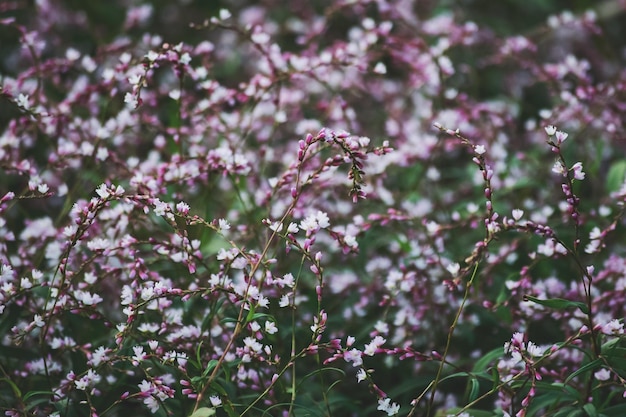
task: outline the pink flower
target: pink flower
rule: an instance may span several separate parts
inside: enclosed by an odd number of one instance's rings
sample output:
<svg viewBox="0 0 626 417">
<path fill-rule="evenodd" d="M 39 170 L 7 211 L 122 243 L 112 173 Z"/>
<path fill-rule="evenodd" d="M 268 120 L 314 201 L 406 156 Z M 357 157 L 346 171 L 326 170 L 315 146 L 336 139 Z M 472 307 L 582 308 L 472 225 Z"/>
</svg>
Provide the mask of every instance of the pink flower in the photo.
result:
<svg viewBox="0 0 626 417">
<path fill-rule="evenodd" d="M 619 321 L 620 320 L 614 319 L 603 325 L 601 329 L 602 333 L 603 333 L 607 335 L 619 335 L 624 334 L 624 324 Z"/>
<path fill-rule="evenodd" d="M 583 172 L 583 167 L 581 162 L 577 162 L 571 168 L 574 173 L 574 178 L 578 180 L 583 180 L 585 177 L 585 172 Z"/>
<path fill-rule="evenodd" d="M 567 139 L 568 135 L 568 134 L 562 131 L 557 131 L 556 133 L 557 143 L 560 144 L 562 143 Z"/>
<path fill-rule="evenodd" d="M 354 367 L 359 367 L 363 364 L 362 357 L 361 359 L 362 353 L 358 350 L 354 348 L 350 350 L 345 352 L 344 351 L 343 357 L 346 362 L 351 362 Z"/>
</svg>

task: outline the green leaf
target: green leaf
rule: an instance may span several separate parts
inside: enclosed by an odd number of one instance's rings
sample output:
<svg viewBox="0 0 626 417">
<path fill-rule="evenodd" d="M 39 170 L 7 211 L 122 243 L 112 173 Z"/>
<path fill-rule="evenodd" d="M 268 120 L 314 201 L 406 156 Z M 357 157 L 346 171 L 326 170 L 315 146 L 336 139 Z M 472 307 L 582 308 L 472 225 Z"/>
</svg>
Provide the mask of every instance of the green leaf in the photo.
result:
<svg viewBox="0 0 626 417">
<path fill-rule="evenodd" d="M 584 365 L 574 372 L 568 376 L 564 382 L 564 384 L 566 384 L 574 378 L 581 374 L 586 373 L 584 372 L 590 371 L 598 367 L 602 362 L 600 359 L 596 359 Z"/>
<path fill-rule="evenodd" d="M 201 361 L 201 354 L 200 356 L 201 348 L 202 346 L 204 341 L 201 341 L 198 345 L 196 349 L 196 359 L 198 368 L 200 367 Z"/>
<path fill-rule="evenodd" d="M 471 378 L 470 381 L 471 388 L 470 389 L 469 398 L 469 402 L 472 402 L 478 398 L 480 385 L 478 380 L 474 378 Z"/>
<path fill-rule="evenodd" d="M 607 351 L 613 350 L 620 341 L 622 339 L 618 338 L 613 338 L 604 343 L 601 347 L 601 352 L 604 354 L 608 353 Z"/>
<path fill-rule="evenodd" d="M 48 397 L 52 395 L 54 395 L 54 393 L 50 391 L 33 391 L 26 393 L 23 398 L 24 402 L 29 400 L 33 397 L 38 396 Z"/>
<path fill-rule="evenodd" d="M 440 382 L 446 381 L 447 380 L 456 378 L 461 377 L 465 378 L 470 377 L 471 374 L 467 372 L 458 372 L 446 376 L 446 377 L 440 379 Z"/>
<path fill-rule="evenodd" d="M 620 189 L 626 177 L 626 160 L 621 160 L 613 163 L 609 169 L 607 176 L 606 183 L 606 187 L 608 192 L 614 192 Z"/>
<path fill-rule="evenodd" d="M 581 302 L 572 301 L 564 299 L 559 298 L 547 299 L 543 300 L 529 295 L 524 295 L 524 300 L 533 302 L 554 309 L 558 310 L 562 310 L 573 307 L 580 309 L 584 314 L 588 314 L 589 311 L 587 305 Z"/>
<path fill-rule="evenodd" d="M 492 363 L 496 359 L 498 359 L 502 357 L 504 353 L 503 347 L 498 347 L 487 353 L 482 356 L 475 364 L 473 368 L 473 372 L 478 372 L 486 370 L 488 365 Z"/>
<path fill-rule="evenodd" d="M 198 409 L 189 416 L 192 417 L 208 417 L 212 416 L 216 414 L 216 412 L 214 408 L 203 407 Z"/>
<path fill-rule="evenodd" d="M 14 393 L 17 398 L 21 398 L 22 396 L 21 392 L 19 388 L 14 382 L 9 379 L 5 378 L 0 378 L 0 382 L 5 382 L 9 385 L 10 385 Z"/>
<path fill-rule="evenodd" d="M 493 383 L 492 390 L 495 391 L 500 381 L 499 374 L 496 366 L 492 370 L 492 379 Z"/>
<path fill-rule="evenodd" d="M 622 416 L 626 415 L 626 404 L 617 404 L 619 405 L 614 405 L 603 409 L 603 413 L 609 416 L 621 417 Z"/>
<path fill-rule="evenodd" d="M 235 410 L 231 404 L 227 403 L 225 405 L 224 403 L 224 408 L 227 413 L 229 417 L 240 417 L 240 416 Z"/>
<path fill-rule="evenodd" d="M 443 417 L 461 415 L 466 415 L 460 413 L 466 413 L 473 417 L 493 417 L 494 413 L 490 411 L 483 410 L 454 407 L 454 408 L 442 410 L 438 411 L 435 417 Z"/>
<path fill-rule="evenodd" d="M 252 317 L 252 321 L 257 320 L 262 318 L 266 318 L 271 321 L 275 321 L 275 318 L 271 315 L 264 313 L 255 313 Z"/>
<path fill-rule="evenodd" d="M 550 410 L 548 407 L 552 407 L 552 410 L 559 409 L 558 405 L 563 401 L 562 395 L 559 393 L 547 393 L 549 394 L 540 395 L 534 398 L 529 407 L 526 414 L 530 416 L 534 415 L 538 415 L 538 411 L 544 409 Z"/>
<path fill-rule="evenodd" d="M 557 412 L 554 416 L 555 417 L 584 417 L 584 412 L 582 409 L 570 406 L 571 407 L 567 407 L 563 408 Z"/>
<path fill-rule="evenodd" d="M 253 321 L 255 314 L 255 307 L 251 305 L 250 308 L 250 309 L 245 319 L 244 324 L 244 325 L 249 323 L 252 321 Z"/>
<path fill-rule="evenodd" d="M 622 348 L 615 348 L 606 354 L 606 359 L 608 363 L 613 369 L 616 372 L 621 376 L 626 375 L 626 349 Z"/>
<path fill-rule="evenodd" d="M 212 359 L 214 360 L 209 361 L 209 362 L 203 373 L 203 376 L 208 376 L 218 364 L 218 360 Z"/>
<path fill-rule="evenodd" d="M 590 403 L 588 403 L 584 405 L 583 408 L 589 417 L 598 417 L 598 414 L 596 409 L 594 405 Z"/>
<path fill-rule="evenodd" d="M 226 390 L 218 383 L 216 382 L 214 382 L 209 386 L 213 389 L 219 394 L 222 396 L 226 396 L 227 394 Z"/>
</svg>

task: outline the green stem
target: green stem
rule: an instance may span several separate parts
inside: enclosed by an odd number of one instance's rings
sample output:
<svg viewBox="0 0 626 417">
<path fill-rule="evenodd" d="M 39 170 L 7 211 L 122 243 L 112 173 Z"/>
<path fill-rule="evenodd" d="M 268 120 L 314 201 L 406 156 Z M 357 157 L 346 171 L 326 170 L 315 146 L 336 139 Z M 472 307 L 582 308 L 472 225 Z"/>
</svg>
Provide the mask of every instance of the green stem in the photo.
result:
<svg viewBox="0 0 626 417">
<path fill-rule="evenodd" d="M 471 276 L 467 283 L 462 301 L 457 311 L 453 322 L 448 332 L 446 344 L 435 379 L 432 385 L 431 393 L 427 409 L 426 415 L 429 416 L 434 403 L 435 394 L 439 383 L 450 347 L 453 334 L 455 330 L 466 303 L 469 297 L 469 293 L 478 270 L 479 262 L 476 262 Z M 412 411 L 410 415 L 412 415 Z"/>
</svg>

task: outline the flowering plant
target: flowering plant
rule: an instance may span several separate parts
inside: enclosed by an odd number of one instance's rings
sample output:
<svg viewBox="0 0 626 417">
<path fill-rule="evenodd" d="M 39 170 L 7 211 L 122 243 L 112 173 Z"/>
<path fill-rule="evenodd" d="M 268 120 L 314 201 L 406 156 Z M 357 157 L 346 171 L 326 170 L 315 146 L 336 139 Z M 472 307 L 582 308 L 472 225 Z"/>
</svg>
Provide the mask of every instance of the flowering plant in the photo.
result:
<svg viewBox="0 0 626 417">
<path fill-rule="evenodd" d="M 38 0 L 33 7 L 18 1 L 0 4 L 0 160 L 0 406 L 7 416 L 179 415 L 184 416 L 445 416 L 624 415 L 626 386 L 626 348 L 623 332 L 626 297 L 626 266 L 620 232 L 624 225 L 626 164 L 621 157 L 626 101 L 624 57 L 611 52 L 623 46 L 620 1 L 606 2 L 594 9 L 563 12 L 541 1 L 529 9 L 527 25 L 502 27 L 499 16 L 484 10 L 391 0 L 313 1 L 272 7 L 270 2 L 238 2 L 230 7 L 189 2 L 121 1 L 107 9 L 93 1 L 77 6 L 68 1 Z M 541 22 L 529 20 L 541 9 L 547 14 Z"/>
</svg>

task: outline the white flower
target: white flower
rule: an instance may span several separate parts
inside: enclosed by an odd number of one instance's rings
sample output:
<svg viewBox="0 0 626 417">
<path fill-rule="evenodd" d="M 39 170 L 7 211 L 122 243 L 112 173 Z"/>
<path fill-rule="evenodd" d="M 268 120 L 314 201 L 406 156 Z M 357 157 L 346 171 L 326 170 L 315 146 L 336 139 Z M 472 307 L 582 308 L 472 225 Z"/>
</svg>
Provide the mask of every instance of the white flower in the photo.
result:
<svg viewBox="0 0 626 417">
<path fill-rule="evenodd" d="M 95 238 L 91 241 L 87 241 L 87 246 L 91 251 L 105 250 L 109 249 L 111 247 L 111 243 L 108 239 L 102 238 Z"/>
<path fill-rule="evenodd" d="M 190 57 L 189 53 L 186 52 L 181 55 L 180 60 L 179 60 L 182 64 L 187 65 L 191 62 L 191 55 Z"/>
<path fill-rule="evenodd" d="M 219 12 L 219 16 L 220 20 L 226 20 L 230 18 L 232 16 L 229 10 L 225 9 L 220 9 Z"/>
<path fill-rule="evenodd" d="M 557 160 L 554 164 L 552 170 L 552 172 L 565 176 L 566 175 L 566 171 L 565 168 L 561 162 Z"/>
<path fill-rule="evenodd" d="M 611 372 L 607 369 L 605 368 L 603 368 L 594 373 L 594 377 L 598 380 L 600 381 L 604 381 L 608 380 L 611 376 Z"/>
<path fill-rule="evenodd" d="M 389 398 L 385 398 L 383 399 L 379 399 L 378 402 L 378 406 L 377 410 L 380 410 L 386 412 L 388 416 L 392 416 L 398 413 L 400 408 L 400 406 L 396 403 L 392 403 L 390 399 Z"/>
<path fill-rule="evenodd" d="M 602 237 L 602 233 L 598 227 L 594 227 L 591 231 L 589 235 L 589 239 L 592 240 L 598 239 Z"/>
<path fill-rule="evenodd" d="M 106 184 L 103 183 L 96 189 L 96 193 L 100 196 L 101 199 L 105 199 L 109 197 L 111 195 L 110 194 L 107 188 Z"/>
<path fill-rule="evenodd" d="M 45 321 L 43 319 L 41 315 L 35 313 L 34 318 L 32 325 L 33 324 L 38 327 L 42 327 L 45 325 Z"/>
<path fill-rule="evenodd" d="M 20 281 L 20 288 L 23 289 L 28 289 L 32 287 L 32 284 L 30 280 L 26 277 L 22 277 Z"/>
<path fill-rule="evenodd" d="M 298 232 L 299 230 L 298 225 L 295 223 L 291 222 L 288 227 L 287 230 L 288 233 L 290 234 L 294 234 Z"/>
<path fill-rule="evenodd" d="M 103 301 L 102 297 L 101 297 L 97 294 L 93 294 L 89 292 L 81 290 L 77 290 L 76 292 L 75 290 L 75 298 L 80 301 L 85 305 L 95 305 Z"/>
<path fill-rule="evenodd" d="M 531 341 L 529 341 L 526 346 L 526 350 L 531 356 L 535 357 L 542 356 L 543 354 L 543 349 L 542 349 Z"/>
<path fill-rule="evenodd" d="M 368 344 L 366 344 L 363 353 L 369 356 L 373 356 L 378 348 L 383 345 L 386 341 L 382 336 L 377 336 Z"/>
<path fill-rule="evenodd" d="M 142 80 L 142 78 L 141 74 L 137 73 L 138 74 L 131 74 L 128 78 L 129 83 L 134 85 L 138 85 Z"/>
<path fill-rule="evenodd" d="M 387 323 L 380 320 L 375 324 L 375 330 L 379 333 L 383 334 L 387 334 L 389 331 L 389 326 Z"/>
<path fill-rule="evenodd" d="M 102 161 L 106 160 L 109 156 L 109 152 L 107 148 L 103 147 L 99 147 L 96 154 L 96 158 L 101 161 Z"/>
<path fill-rule="evenodd" d="M 515 209 L 513 210 L 512 211 L 512 215 L 515 220 L 518 221 L 520 220 L 524 213 L 524 211 L 520 209 Z"/>
<path fill-rule="evenodd" d="M 269 42 L 270 40 L 270 36 L 266 33 L 258 31 L 251 35 L 251 39 L 254 43 L 261 44 L 265 44 Z"/>
<path fill-rule="evenodd" d="M 250 350 L 257 353 L 260 353 L 263 347 L 264 346 L 255 339 L 251 337 L 246 337 L 244 340 L 244 346 Z"/>
<path fill-rule="evenodd" d="M 316 214 L 316 220 L 319 225 L 320 228 L 326 228 L 330 225 L 328 216 L 325 212 L 319 211 Z"/>
<path fill-rule="evenodd" d="M 228 221 L 222 218 L 221 217 L 218 221 L 218 226 L 221 231 L 229 230 L 231 227 Z"/>
<path fill-rule="evenodd" d="M 593 240 L 586 245 L 585 250 L 586 253 L 591 254 L 599 251 L 601 246 L 601 242 L 598 240 Z"/>
<path fill-rule="evenodd" d="M 366 379 L 367 375 L 366 371 L 362 368 L 357 372 L 357 379 L 358 383 Z"/>
<path fill-rule="evenodd" d="M 279 331 L 275 323 L 271 321 L 266 321 L 265 324 L 265 332 L 269 334 L 273 334 Z"/>
<path fill-rule="evenodd" d="M 133 363 L 137 363 L 142 362 L 145 358 L 146 356 L 144 352 L 143 347 L 139 346 L 134 346 L 133 348 L 134 354 L 132 358 L 133 362 Z"/>
<path fill-rule="evenodd" d="M 80 52 L 73 48 L 69 48 L 66 52 L 66 59 L 70 60 L 71 61 L 75 61 L 79 59 L 80 57 Z"/>
<path fill-rule="evenodd" d="M 81 64 L 84 69 L 89 72 L 93 72 L 97 68 L 97 64 L 95 62 L 91 57 L 87 56 L 83 56 L 82 61 L 81 59 Z"/>
<path fill-rule="evenodd" d="M 139 102 L 136 96 L 129 92 L 125 94 L 124 101 L 129 109 L 135 109 L 139 106 Z"/>
<path fill-rule="evenodd" d="M 164 216 L 169 208 L 168 204 L 158 199 L 155 199 L 154 204 L 154 211 L 156 215 L 160 216 Z"/>
<path fill-rule="evenodd" d="M 380 74 L 382 75 L 387 73 L 387 69 L 383 62 L 378 62 L 375 66 L 373 70 L 374 73 Z"/>
<path fill-rule="evenodd" d="M 21 108 L 28 109 L 29 107 L 29 95 L 19 94 L 17 100 L 17 102 L 18 106 L 23 107 Z"/>
<path fill-rule="evenodd" d="M 545 131 L 549 136 L 553 136 L 556 133 L 557 129 L 555 126 L 551 125 L 545 127 Z"/>
<path fill-rule="evenodd" d="M 64 236 L 69 238 L 74 236 L 78 229 L 78 226 L 76 225 L 69 225 L 64 228 L 63 233 Z"/>
<path fill-rule="evenodd" d="M 100 375 L 99 375 L 90 369 L 83 377 L 78 380 L 74 381 L 75 384 L 78 390 L 85 390 L 89 387 L 94 385 L 100 381 L 101 379 Z"/>
<path fill-rule="evenodd" d="M 272 231 L 277 233 L 281 232 L 283 228 L 283 224 L 279 221 L 277 221 L 269 224 L 268 226 Z"/>
<path fill-rule="evenodd" d="M 89 364 L 95 367 L 99 366 L 102 362 L 104 362 L 108 360 L 108 351 L 104 346 L 100 346 L 93 352 L 90 360 Z"/>
<path fill-rule="evenodd" d="M 357 242 L 355 237 L 351 235 L 347 235 L 344 237 L 344 241 L 346 245 L 352 248 L 357 248 L 358 246 L 358 242 Z"/>
<path fill-rule="evenodd" d="M 446 267 L 446 268 L 451 275 L 456 276 L 460 270 L 460 265 L 457 263 L 451 263 L 451 264 Z"/>
<path fill-rule="evenodd" d="M 159 58 L 159 53 L 158 53 L 154 51 L 149 51 L 145 56 L 148 60 L 153 62 L 154 61 Z"/>
<path fill-rule="evenodd" d="M 308 232 L 311 231 L 316 231 L 320 229 L 326 228 L 330 226 L 328 215 L 324 212 L 318 211 L 313 214 L 308 216 L 300 222 L 300 228 Z"/>
<path fill-rule="evenodd" d="M 279 307 L 284 308 L 282 307 L 286 307 L 290 305 L 290 301 L 289 296 L 285 294 L 286 295 L 282 295 L 279 301 Z"/>
</svg>

